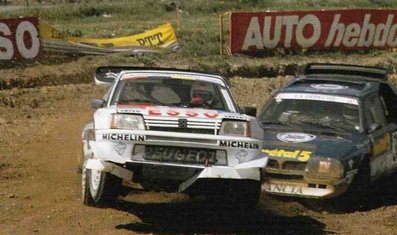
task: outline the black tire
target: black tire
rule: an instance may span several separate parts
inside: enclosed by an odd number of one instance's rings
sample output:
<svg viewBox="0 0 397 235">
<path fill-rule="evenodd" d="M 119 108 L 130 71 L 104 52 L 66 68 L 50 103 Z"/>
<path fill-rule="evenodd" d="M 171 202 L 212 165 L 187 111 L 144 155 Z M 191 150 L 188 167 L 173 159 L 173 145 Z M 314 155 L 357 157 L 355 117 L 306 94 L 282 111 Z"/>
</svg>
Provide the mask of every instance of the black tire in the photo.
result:
<svg viewBox="0 0 397 235">
<path fill-rule="evenodd" d="M 245 212 L 255 210 L 259 202 L 260 197 L 261 193 L 261 188 L 259 183 L 257 184 L 252 184 L 237 192 L 235 191 L 225 195 L 222 198 L 221 205 L 225 206 L 232 210 L 241 212 Z"/>
<path fill-rule="evenodd" d="M 217 210 L 217 209 L 233 211 L 248 211 L 253 210 L 257 207 L 261 194 L 261 182 L 257 181 L 249 180 L 243 182 L 239 180 L 231 180 L 211 181 L 204 180 L 196 185 L 195 190 L 185 192 L 193 199 L 204 199 L 206 207 Z"/>
<path fill-rule="evenodd" d="M 94 206 L 105 206 L 110 204 L 115 201 L 121 190 L 122 179 L 115 176 L 109 173 L 104 172 L 100 171 L 96 171 L 93 174 L 93 170 L 87 169 L 83 171 L 82 184 L 83 182 L 82 196 L 82 200 L 85 205 Z"/>
<path fill-rule="evenodd" d="M 369 159 L 365 159 L 362 163 L 350 186 L 345 194 L 341 196 L 342 202 L 346 209 L 355 210 L 366 210 L 368 207 L 371 194 L 371 183 L 370 168 Z"/>
<path fill-rule="evenodd" d="M 261 186 L 259 185 L 256 187 L 249 187 L 247 191 L 237 194 L 237 197 L 234 198 L 238 200 L 233 203 L 238 209 L 239 209 L 243 211 L 255 210 L 259 202 L 261 193 Z"/>
</svg>

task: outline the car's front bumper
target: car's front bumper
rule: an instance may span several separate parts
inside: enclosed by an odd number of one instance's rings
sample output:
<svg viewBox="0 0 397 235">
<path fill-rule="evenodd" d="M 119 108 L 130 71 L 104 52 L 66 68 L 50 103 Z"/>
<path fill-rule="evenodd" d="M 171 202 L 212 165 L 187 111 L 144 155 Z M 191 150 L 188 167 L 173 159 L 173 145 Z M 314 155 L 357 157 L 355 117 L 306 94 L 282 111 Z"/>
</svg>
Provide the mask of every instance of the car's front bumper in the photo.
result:
<svg viewBox="0 0 397 235">
<path fill-rule="evenodd" d="M 304 178 L 303 180 L 281 179 L 272 178 L 266 177 L 262 185 L 262 190 L 268 193 L 278 195 L 299 197 L 312 198 L 333 198 L 338 196 L 346 192 L 352 181 L 356 171 L 352 171 L 347 173 L 345 177 L 341 179 L 322 179 Z"/>
<path fill-rule="evenodd" d="M 238 180 L 252 180 L 260 182 L 262 178 L 262 174 L 261 170 L 265 167 L 267 162 L 267 158 L 263 158 L 255 160 L 249 162 L 237 165 L 233 167 L 223 166 L 217 166 L 199 167 L 198 173 L 194 175 L 190 178 L 182 182 L 179 186 L 178 192 L 181 192 L 186 190 L 198 180 L 201 179 L 215 179 L 222 180 L 220 179 L 231 180 L 231 179 Z M 93 169 L 102 171 L 110 173 L 115 175 L 127 181 L 134 181 L 134 172 L 132 168 L 121 166 L 118 164 L 106 161 L 99 159 L 88 159 L 85 166 L 88 169 Z M 150 165 L 147 163 L 141 163 L 127 162 L 124 166 L 133 165 Z M 168 167 L 175 167 L 173 164 Z M 183 165 L 178 167 L 183 168 Z M 161 165 L 162 167 L 167 166 Z"/>
</svg>

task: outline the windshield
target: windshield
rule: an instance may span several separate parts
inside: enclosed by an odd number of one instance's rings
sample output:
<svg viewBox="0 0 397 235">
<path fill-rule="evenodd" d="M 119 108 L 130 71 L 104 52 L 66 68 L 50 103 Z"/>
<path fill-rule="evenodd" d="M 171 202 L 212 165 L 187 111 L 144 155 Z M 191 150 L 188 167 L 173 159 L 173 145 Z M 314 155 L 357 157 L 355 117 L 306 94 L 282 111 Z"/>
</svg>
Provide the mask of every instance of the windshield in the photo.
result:
<svg viewBox="0 0 397 235">
<path fill-rule="evenodd" d="M 270 124 L 292 124 L 290 125 L 301 124 L 314 125 L 314 126 L 334 129 L 348 131 L 361 131 L 359 109 L 357 104 L 330 101 L 318 100 L 296 99 L 281 99 L 277 98 L 270 101 L 270 102 L 262 112 L 260 118 L 262 122 Z"/>
<path fill-rule="evenodd" d="M 167 77 L 145 77 L 143 78 L 137 78 L 120 80 L 113 95 L 111 102 L 111 105 L 123 104 L 128 105 L 158 105 L 191 108 L 202 108 L 229 111 L 225 100 L 221 94 L 228 94 L 225 89 L 227 89 L 217 84 L 204 81 L 180 79 L 175 79 Z"/>
</svg>

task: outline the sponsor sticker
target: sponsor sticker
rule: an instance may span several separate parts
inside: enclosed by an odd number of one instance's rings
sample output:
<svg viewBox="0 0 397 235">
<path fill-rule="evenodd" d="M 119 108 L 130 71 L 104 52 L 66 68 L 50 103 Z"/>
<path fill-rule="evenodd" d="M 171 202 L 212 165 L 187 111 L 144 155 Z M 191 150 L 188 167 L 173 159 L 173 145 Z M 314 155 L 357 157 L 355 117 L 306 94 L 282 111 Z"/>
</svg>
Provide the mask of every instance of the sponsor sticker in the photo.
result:
<svg viewBox="0 0 397 235">
<path fill-rule="evenodd" d="M 236 114 L 226 114 L 225 113 L 224 118 L 229 119 L 243 120 L 247 120 L 247 117 L 242 115 Z"/>
<path fill-rule="evenodd" d="M 170 77 L 176 79 L 189 80 L 195 80 L 195 78 L 191 76 L 182 74 L 175 74 Z"/>
<path fill-rule="evenodd" d="M 346 89 L 349 87 L 347 86 L 335 84 L 312 84 L 311 87 L 315 89 L 324 90 L 337 90 Z"/>
<path fill-rule="evenodd" d="M 117 112 L 120 113 L 127 113 L 138 114 L 142 112 L 138 109 L 118 109 Z M 135 107 L 139 106 L 142 107 L 139 105 L 130 105 L 130 107 Z M 145 108 L 147 106 L 146 104 Z M 120 107 L 119 105 L 118 107 Z"/>
<path fill-rule="evenodd" d="M 123 134 L 110 133 L 106 133 L 102 135 L 103 140 L 111 140 L 128 141 L 144 141 L 146 140 L 146 136 L 142 135 Z"/>
<path fill-rule="evenodd" d="M 259 149 L 259 145 L 255 143 L 244 142 L 240 141 L 229 141 L 221 140 L 217 142 L 220 147 L 228 147 L 237 148 L 254 149 Z"/>
<path fill-rule="evenodd" d="M 296 160 L 304 162 L 309 160 L 312 155 L 312 152 L 310 151 L 296 150 L 291 151 L 282 149 L 262 149 L 262 152 L 266 153 L 271 157 L 278 157 L 292 159 L 296 159 Z"/>
<path fill-rule="evenodd" d="M 219 114 L 220 113 L 211 111 L 209 112 L 203 112 L 205 113 L 199 112 L 201 113 L 194 111 L 188 111 L 185 113 L 174 110 L 164 111 L 157 109 L 149 109 L 148 111 L 148 115 L 153 116 L 158 116 L 165 115 L 173 117 L 179 116 L 196 117 L 200 117 L 198 116 L 209 118 L 215 118 L 219 116 Z"/>
<path fill-rule="evenodd" d="M 121 142 L 119 142 L 114 148 L 114 149 L 120 156 L 124 154 L 127 147 L 127 145 L 125 143 Z"/>
<path fill-rule="evenodd" d="M 299 143 L 308 142 L 313 140 L 317 137 L 315 135 L 303 133 L 297 133 L 289 132 L 287 133 L 279 133 L 277 136 L 277 138 L 283 142 L 288 143 Z"/>
<path fill-rule="evenodd" d="M 236 157 L 239 162 L 240 165 L 242 163 L 245 162 L 246 156 L 247 158 L 248 152 L 246 150 L 242 149 L 238 152 L 237 151 Z"/>
<path fill-rule="evenodd" d="M 279 184 L 267 183 L 267 182 L 262 185 L 262 189 L 268 192 L 279 193 L 288 194 L 292 194 L 299 195 L 303 194 L 303 190 L 301 186 L 289 185 Z"/>
<path fill-rule="evenodd" d="M 346 97 L 342 96 L 330 95 L 321 94 L 303 93 L 281 93 L 277 95 L 275 99 L 278 101 L 280 101 L 284 99 L 307 100 L 321 101 L 332 102 L 349 104 L 358 105 L 358 100 L 355 98 Z"/>
</svg>

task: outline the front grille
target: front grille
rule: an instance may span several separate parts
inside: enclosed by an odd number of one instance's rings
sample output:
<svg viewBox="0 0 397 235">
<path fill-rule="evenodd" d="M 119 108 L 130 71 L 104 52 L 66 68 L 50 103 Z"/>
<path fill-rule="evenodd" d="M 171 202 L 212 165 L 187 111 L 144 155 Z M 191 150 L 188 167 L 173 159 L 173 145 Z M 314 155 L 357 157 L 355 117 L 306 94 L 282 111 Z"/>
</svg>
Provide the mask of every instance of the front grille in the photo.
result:
<svg viewBox="0 0 397 235">
<path fill-rule="evenodd" d="M 304 171 L 306 167 L 306 162 L 297 162 L 287 161 L 282 164 L 282 169 L 285 170 L 291 170 L 300 171 Z"/>
<path fill-rule="evenodd" d="M 212 134 L 212 135 L 216 134 L 216 130 L 210 129 L 203 129 L 187 128 L 169 127 L 151 126 L 149 126 L 149 130 L 160 131 L 173 132 L 186 133 L 205 134 Z"/>
<path fill-rule="evenodd" d="M 293 180 L 303 180 L 304 178 L 304 176 L 302 175 L 295 175 L 283 174 L 271 173 L 267 173 L 266 176 L 271 179 L 276 179 Z"/>
<path fill-rule="evenodd" d="M 267 168 L 279 169 L 279 164 L 277 160 L 269 159 L 267 166 Z"/>
<path fill-rule="evenodd" d="M 307 164 L 306 162 L 288 161 L 278 161 L 274 159 L 270 159 L 268 162 L 267 168 L 272 169 L 282 170 L 295 171 L 305 171 L 306 165 Z"/>
<path fill-rule="evenodd" d="M 184 138 L 172 137 L 166 136 L 168 137 L 160 136 L 152 136 L 148 135 L 146 138 L 146 140 L 170 142 L 184 142 L 197 143 L 216 144 L 217 144 L 217 140 L 210 139 L 206 139 L 200 138 L 202 139 L 188 138 Z"/>
<path fill-rule="evenodd" d="M 181 118 L 157 117 L 145 116 L 145 124 L 147 129 L 150 130 L 172 132 L 184 133 L 188 133 L 207 134 L 216 135 L 221 125 L 221 120 L 216 120 L 197 118 Z"/>
</svg>

